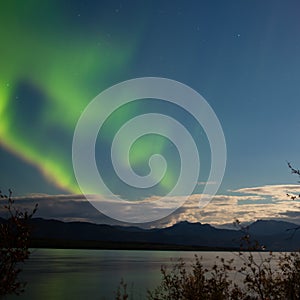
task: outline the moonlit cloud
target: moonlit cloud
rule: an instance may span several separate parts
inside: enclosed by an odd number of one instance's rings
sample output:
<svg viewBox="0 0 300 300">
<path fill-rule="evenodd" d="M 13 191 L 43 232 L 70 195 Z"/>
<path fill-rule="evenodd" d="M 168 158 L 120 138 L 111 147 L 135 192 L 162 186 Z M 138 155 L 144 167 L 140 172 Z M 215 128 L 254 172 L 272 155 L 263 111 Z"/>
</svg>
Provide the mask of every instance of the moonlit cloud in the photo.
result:
<svg viewBox="0 0 300 300">
<path fill-rule="evenodd" d="M 300 192 L 300 185 L 264 185 L 266 186 L 255 187 L 236 189 L 238 190 L 231 190 L 230 192 L 245 194 L 255 195 L 262 196 L 266 196 L 270 197 L 275 200 L 286 200 L 287 198 L 287 194 L 294 194 L 298 195 Z"/>
<path fill-rule="evenodd" d="M 207 223 L 217 226 L 221 226 L 227 224 L 232 224 L 234 220 L 238 219 L 242 222 L 246 223 L 253 222 L 259 219 L 269 219 L 282 220 L 300 224 L 300 200 L 292 200 L 286 196 L 287 192 L 292 193 L 296 193 L 300 190 L 298 185 L 268 185 L 248 188 L 244 188 L 232 191 L 227 195 L 216 195 L 210 203 L 203 208 L 199 208 L 199 199 L 204 195 L 198 194 L 192 194 L 184 204 L 169 216 L 155 222 L 135 225 L 145 227 L 161 227 L 170 226 L 178 222 L 183 221 Z M 49 195 L 39 194 L 26 197 L 21 197 L 15 198 L 17 205 L 24 208 L 29 208 L 38 202 L 39 206 L 36 217 L 59 219 L 65 221 L 82 221 L 120 225 L 127 225 L 124 223 L 116 221 L 106 216 L 98 211 L 85 199 L 83 195 L 59 195 L 51 196 Z M 143 200 L 147 207 L 155 211 L 160 212 L 181 201 L 180 197 L 167 197 L 163 203 L 156 195 Z M 101 200 L 109 204 L 112 201 L 118 202 L 119 209 L 123 209 L 128 217 L 135 217 L 132 213 L 132 207 L 139 208 L 139 202 L 130 202 L 130 204 L 121 200 L 115 200 L 104 198 Z M 142 210 L 137 213 L 145 213 Z"/>
<path fill-rule="evenodd" d="M 200 181 L 196 184 L 201 185 L 215 185 L 218 183 L 215 181 Z"/>
<path fill-rule="evenodd" d="M 293 222 L 299 224 L 300 222 L 300 203 L 298 200 L 292 201 L 286 194 L 297 194 L 300 190 L 299 185 L 267 185 L 265 186 L 246 188 L 230 191 L 230 195 L 216 195 L 212 201 L 207 206 L 200 210 L 198 207 L 197 196 L 192 196 L 188 202 L 175 213 L 170 216 L 167 225 L 171 225 L 180 221 L 188 220 L 192 222 L 196 222 L 207 223 L 218 226 L 225 224 L 229 224 L 238 219 L 243 222 L 253 222 L 259 219 L 273 219 Z M 241 195 L 233 195 L 238 192 Z"/>
</svg>

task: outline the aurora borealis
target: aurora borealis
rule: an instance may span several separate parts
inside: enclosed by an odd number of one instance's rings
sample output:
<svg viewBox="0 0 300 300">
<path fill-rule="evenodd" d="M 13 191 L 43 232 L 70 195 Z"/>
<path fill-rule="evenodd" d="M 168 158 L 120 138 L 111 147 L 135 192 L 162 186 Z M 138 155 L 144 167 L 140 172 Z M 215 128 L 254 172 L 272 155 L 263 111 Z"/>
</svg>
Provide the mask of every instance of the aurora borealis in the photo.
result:
<svg viewBox="0 0 300 300">
<path fill-rule="evenodd" d="M 223 200 L 231 197 L 229 201 L 235 208 L 230 211 L 241 212 L 254 220 L 256 216 L 249 213 L 260 203 L 257 209 L 263 219 L 263 205 L 275 205 L 268 211 L 281 211 L 276 217 L 290 218 L 288 206 L 283 203 L 287 184 L 297 184 L 297 178 L 291 176 L 285 162 L 290 161 L 296 167 L 300 167 L 299 144 L 300 76 L 300 6 L 297 0 L 240 1 L 236 0 L 166 1 L 39 1 L 31 0 L 24 2 L 15 0 L 0 2 L 0 160 L 2 167 L 0 186 L 2 190 L 12 188 L 17 196 L 27 196 L 31 194 L 67 195 L 80 194 L 72 166 L 72 138 L 77 121 L 88 103 L 102 91 L 120 82 L 134 78 L 151 76 L 169 78 L 184 83 L 198 92 L 207 100 L 220 120 L 226 139 L 228 153 L 226 173 L 218 196 Z M 195 194 L 200 193 L 208 176 L 210 161 L 209 145 L 203 129 L 181 109 L 164 105 L 158 100 L 143 99 L 140 104 L 132 103 L 121 108 L 105 122 L 97 146 L 97 162 L 108 184 L 116 193 L 129 198 L 147 197 L 151 199 L 158 195 L 166 193 L 175 183 L 179 171 L 178 152 L 168 139 L 153 135 L 146 136 L 136 142 L 130 153 L 130 161 L 137 174 L 146 175 L 149 170 L 147 161 L 152 154 L 159 153 L 166 157 L 168 171 L 159 186 L 142 193 L 134 194 L 115 175 L 108 160 L 109 148 L 113 136 L 124 122 L 143 113 L 166 113 L 186 126 L 196 140 L 201 158 L 201 172 Z M 220 214 L 215 213 L 217 220 L 212 217 L 206 221 L 221 223 Z M 274 186 L 274 193 L 264 193 L 266 187 Z M 205 219 L 205 213 L 194 218 Z M 244 190 L 255 194 L 245 196 Z M 259 192 L 257 197 L 254 190 L 255 186 Z M 282 196 L 277 195 L 281 187 Z M 191 212 L 184 217 L 191 218 Z M 297 207 L 289 209 L 297 211 Z"/>
<path fill-rule="evenodd" d="M 85 106 L 96 93 L 105 87 L 112 77 L 122 73 L 132 58 L 140 28 L 132 28 L 131 33 L 121 38 L 109 37 L 102 27 L 89 25 L 91 16 L 82 16 L 85 20 L 81 21 L 81 16 L 75 9 L 71 12 L 67 4 L 56 1 L 46 1 L 37 5 L 37 1 L 30 1 L 25 4 L 17 1 L 1 3 L 0 15 L 1 21 L 0 34 L 1 38 L 0 111 L 1 124 L 0 129 L 2 146 L 28 162 L 35 165 L 51 182 L 67 191 L 78 192 L 72 171 L 69 145 L 76 122 Z M 100 9 L 93 18 L 98 18 L 101 24 L 103 14 Z"/>
</svg>

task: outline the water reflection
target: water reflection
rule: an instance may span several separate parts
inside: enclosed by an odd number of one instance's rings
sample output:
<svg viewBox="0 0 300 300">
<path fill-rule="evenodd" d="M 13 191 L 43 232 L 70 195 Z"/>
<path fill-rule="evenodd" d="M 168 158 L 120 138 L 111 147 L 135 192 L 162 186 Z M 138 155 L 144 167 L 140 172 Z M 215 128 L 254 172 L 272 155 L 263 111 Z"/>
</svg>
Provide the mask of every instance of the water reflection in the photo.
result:
<svg viewBox="0 0 300 300">
<path fill-rule="evenodd" d="M 70 249 L 66 250 L 58 249 L 33 249 L 31 257 L 24 266 L 21 278 L 28 282 L 25 293 L 21 297 L 13 296 L 6 297 L 10 300 L 15 299 L 28 299 L 33 300 L 38 299 L 49 300 L 84 299 L 87 297 L 90 299 L 113 299 L 119 283 L 123 277 L 127 283 L 129 293 L 133 295 L 136 300 L 141 299 L 145 299 L 147 289 L 152 289 L 160 282 L 160 269 L 161 265 L 172 265 L 171 259 L 183 258 L 188 264 L 193 261 L 196 252 L 162 251 L 140 251 L 108 250 L 80 250 Z M 239 260 L 236 254 L 228 252 L 198 252 L 198 257 L 203 256 L 203 267 L 210 267 L 217 261 L 216 256 L 224 257 L 226 259 L 235 258 L 237 265 Z"/>
</svg>

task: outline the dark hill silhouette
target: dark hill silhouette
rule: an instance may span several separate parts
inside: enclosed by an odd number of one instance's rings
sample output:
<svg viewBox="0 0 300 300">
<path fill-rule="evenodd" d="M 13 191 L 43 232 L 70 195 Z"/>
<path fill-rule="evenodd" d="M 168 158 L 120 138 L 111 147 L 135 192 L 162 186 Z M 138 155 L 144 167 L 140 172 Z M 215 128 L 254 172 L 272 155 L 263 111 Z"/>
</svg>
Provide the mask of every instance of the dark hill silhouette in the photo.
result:
<svg viewBox="0 0 300 300">
<path fill-rule="evenodd" d="M 299 226 L 292 223 L 283 221 L 267 220 L 258 220 L 250 225 L 249 226 L 249 233 L 252 234 L 256 235 L 265 236 L 279 234 L 286 234 L 287 231 L 294 228 L 298 227 Z"/>
<path fill-rule="evenodd" d="M 52 241 L 71 241 L 80 241 L 82 246 L 85 242 L 97 241 L 95 248 L 101 248 L 99 242 L 108 243 L 114 243 L 114 247 L 124 248 L 125 243 L 130 243 L 136 245 L 148 245 L 143 248 L 152 248 L 152 245 L 171 245 L 184 246 L 215 250 L 218 249 L 239 249 L 240 245 L 240 239 L 245 233 L 239 230 L 219 229 L 208 224 L 181 222 L 167 228 L 143 229 L 138 227 L 114 226 L 103 224 L 96 224 L 84 222 L 64 222 L 56 220 L 48 220 L 39 218 L 35 218 L 31 220 L 33 228 L 33 240 L 38 242 L 34 243 L 34 246 L 43 246 L 56 247 L 50 242 Z M 298 227 L 295 224 L 281 221 L 265 220 L 260 220 L 249 225 L 249 231 L 252 240 L 256 240 L 262 245 L 266 246 L 267 250 L 291 251 L 300 249 L 300 234 L 298 231 L 286 230 Z M 4 221 L 0 218 L 0 223 Z M 77 244 L 68 243 L 76 246 Z M 159 246 L 154 247 L 159 249 Z"/>
</svg>

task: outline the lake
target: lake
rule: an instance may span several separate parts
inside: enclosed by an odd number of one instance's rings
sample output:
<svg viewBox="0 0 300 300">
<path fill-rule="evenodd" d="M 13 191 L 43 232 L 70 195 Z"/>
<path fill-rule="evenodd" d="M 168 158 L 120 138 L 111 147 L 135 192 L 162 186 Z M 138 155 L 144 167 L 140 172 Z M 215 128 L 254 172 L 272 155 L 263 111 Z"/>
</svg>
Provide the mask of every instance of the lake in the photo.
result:
<svg viewBox="0 0 300 300">
<path fill-rule="evenodd" d="M 202 262 L 204 266 L 210 267 L 217 261 L 216 256 L 220 256 L 226 259 L 235 258 L 237 262 L 239 259 L 235 253 L 227 252 L 192 252 L 170 251 L 98 250 L 56 249 L 31 249 L 32 253 L 30 258 L 23 266 L 23 271 L 20 278 L 28 283 L 25 293 L 19 297 L 15 296 L 10 296 L 6 299 L 28 299 L 33 300 L 37 299 L 50 300 L 84 299 L 87 297 L 90 299 L 114 299 L 114 294 L 122 278 L 127 282 L 129 294 L 136 300 L 141 299 L 145 299 L 146 289 L 152 289 L 159 284 L 161 278 L 160 269 L 161 265 L 172 265 L 171 257 L 174 261 L 179 258 L 183 258 L 188 264 L 193 261 L 195 254 L 203 257 Z"/>
</svg>

